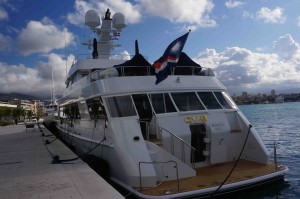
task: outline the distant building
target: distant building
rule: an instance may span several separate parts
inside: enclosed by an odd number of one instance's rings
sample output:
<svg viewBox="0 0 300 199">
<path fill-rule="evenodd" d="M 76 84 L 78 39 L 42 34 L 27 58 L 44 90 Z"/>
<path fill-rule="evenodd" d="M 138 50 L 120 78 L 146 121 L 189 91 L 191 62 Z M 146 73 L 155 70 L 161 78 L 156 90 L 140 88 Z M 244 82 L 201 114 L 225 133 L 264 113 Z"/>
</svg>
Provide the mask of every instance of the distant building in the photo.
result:
<svg viewBox="0 0 300 199">
<path fill-rule="evenodd" d="M 271 91 L 271 96 L 274 97 L 275 97 L 276 93 L 274 89 L 272 90 Z"/>
<path fill-rule="evenodd" d="M 17 108 L 20 108 L 26 111 L 31 111 L 29 110 L 33 111 L 32 108 L 32 104 L 29 100 L 25 100 L 13 99 L 15 100 L 10 100 L 8 103 L 10 104 L 17 105 Z"/>
<path fill-rule="evenodd" d="M 32 100 L 33 107 L 33 111 L 34 115 L 35 115 L 39 118 L 40 118 L 44 115 L 45 111 L 45 109 L 44 102 L 42 102 L 39 100 Z"/>
<path fill-rule="evenodd" d="M 0 102 L 0 107 L 14 108 L 17 108 L 17 105 L 10 104 L 6 102 Z"/>
</svg>

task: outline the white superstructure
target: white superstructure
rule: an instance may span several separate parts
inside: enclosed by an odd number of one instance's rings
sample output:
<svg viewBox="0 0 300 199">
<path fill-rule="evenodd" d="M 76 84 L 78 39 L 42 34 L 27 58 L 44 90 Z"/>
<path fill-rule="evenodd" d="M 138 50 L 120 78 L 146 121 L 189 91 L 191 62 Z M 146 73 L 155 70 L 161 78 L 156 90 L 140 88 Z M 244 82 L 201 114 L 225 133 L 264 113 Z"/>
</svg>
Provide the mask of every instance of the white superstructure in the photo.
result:
<svg viewBox="0 0 300 199">
<path fill-rule="evenodd" d="M 85 16 L 86 24 L 100 37 L 84 44 L 93 46 L 93 52 L 84 59 L 76 59 L 73 64 L 66 79 L 66 93 L 59 101 L 59 111 L 63 111 L 64 117 L 57 121 L 57 127 L 62 138 L 75 148 L 78 154 L 88 153 L 104 161 L 110 172 L 109 178 L 140 197 L 149 198 L 173 198 L 220 193 L 282 178 L 288 169 L 276 163 L 274 172 L 261 173 L 257 172 L 251 177 L 241 177 L 223 185 L 206 183 L 207 178 L 202 181 L 197 178 L 201 169 L 209 169 L 220 165 L 224 171 L 218 176 L 224 179 L 232 167 L 223 165 L 241 161 L 253 166 L 258 165 L 266 170 L 270 167 L 269 154 L 258 134 L 231 99 L 222 83 L 214 75 L 212 69 L 204 69 L 189 59 L 189 65 L 178 65 L 164 81 L 155 86 L 154 68 L 139 54 L 137 46 L 136 54 L 131 60 L 127 61 L 113 55 L 111 51 L 116 44 L 113 43 L 115 37 L 119 37 L 122 29 L 126 27 L 126 21 L 123 14 L 117 13 L 111 17 L 108 9 L 100 24 L 100 19 L 95 11 L 88 11 Z M 183 181 L 192 179 L 203 185 L 190 189 L 183 185 Z M 163 182 L 168 183 L 175 182 L 176 186 L 155 192 L 147 191 L 159 189 Z"/>
</svg>

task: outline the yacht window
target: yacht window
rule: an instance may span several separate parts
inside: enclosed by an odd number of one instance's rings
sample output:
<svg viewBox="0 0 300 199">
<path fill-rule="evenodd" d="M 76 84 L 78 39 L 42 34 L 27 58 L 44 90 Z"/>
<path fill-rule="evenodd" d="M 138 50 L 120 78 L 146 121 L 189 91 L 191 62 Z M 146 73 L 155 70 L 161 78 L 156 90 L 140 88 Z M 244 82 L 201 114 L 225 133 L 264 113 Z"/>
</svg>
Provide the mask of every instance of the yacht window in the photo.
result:
<svg viewBox="0 0 300 199">
<path fill-rule="evenodd" d="M 141 120 L 150 121 L 152 117 L 152 111 L 151 107 L 147 94 L 136 94 L 132 95 L 133 100 L 139 116 Z"/>
<path fill-rule="evenodd" d="M 188 111 L 199 110 L 203 110 L 205 109 L 199 100 L 194 92 L 186 92 L 184 93 L 171 93 L 172 96 L 176 105 L 180 111 Z"/>
<path fill-rule="evenodd" d="M 86 101 L 82 100 L 84 101 L 80 101 L 78 104 L 81 119 L 90 119 L 88 111 L 88 107 L 87 106 Z"/>
<path fill-rule="evenodd" d="M 200 92 L 196 93 L 198 94 L 201 100 L 208 110 L 209 109 L 222 109 L 221 105 L 218 102 L 214 96 L 212 92 Z"/>
<path fill-rule="evenodd" d="M 106 117 L 106 113 L 101 98 L 97 97 L 97 98 L 90 99 L 85 102 L 87 102 L 88 110 L 91 119 L 105 119 Z"/>
<path fill-rule="evenodd" d="M 78 103 L 74 103 L 70 105 L 68 105 L 68 106 L 63 109 L 65 110 L 63 110 L 65 115 L 66 115 L 71 119 L 80 119 L 80 115 L 78 105 Z"/>
<path fill-rule="evenodd" d="M 224 108 L 229 109 L 233 109 L 237 108 L 234 102 L 233 101 L 226 92 L 214 92 L 214 93 L 218 100 Z"/>
<path fill-rule="evenodd" d="M 110 113 L 111 117 L 120 117 L 135 116 L 136 114 L 131 98 L 128 94 L 127 96 L 110 97 L 106 100 L 107 102 L 107 106 Z"/>
<path fill-rule="evenodd" d="M 176 112 L 176 110 L 172 102 L 168 93 L 161 93 L 159 94 L 149 94 L 152 104 L 152 105 L 154 109 L 157 114 L 173 112 Z"/>
</svg>

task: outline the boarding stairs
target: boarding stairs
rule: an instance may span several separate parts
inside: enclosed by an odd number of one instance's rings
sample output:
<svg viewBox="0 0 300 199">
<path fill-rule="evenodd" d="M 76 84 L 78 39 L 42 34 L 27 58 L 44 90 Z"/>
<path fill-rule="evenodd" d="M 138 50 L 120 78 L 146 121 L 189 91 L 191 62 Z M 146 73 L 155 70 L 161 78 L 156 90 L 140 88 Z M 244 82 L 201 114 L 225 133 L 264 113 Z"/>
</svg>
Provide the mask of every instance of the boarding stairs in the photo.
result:
<svg viewBox="0 0 300 199">
<path fill-rule="evenodd" d="M 147 141 L 152 143 L 167 151 L 174 156 L 183 162 L 193 167 L 194 169 L 194 159 L 193 154 L 196 149 L 193 147 L 188 143 L 178 136 L 164 128 L 161 127 L 153 123 L 144 121 L 140 121 L 142 127 L 143 124 L 145 128 L 145 130 L 144 139 Z M 185 154 L 189 154 L 190 157 L 186 157 L 187 155 Z M 191 165 L 188 163 L 186 162 L 189 162 L 193 164 Z"/>
</svg>

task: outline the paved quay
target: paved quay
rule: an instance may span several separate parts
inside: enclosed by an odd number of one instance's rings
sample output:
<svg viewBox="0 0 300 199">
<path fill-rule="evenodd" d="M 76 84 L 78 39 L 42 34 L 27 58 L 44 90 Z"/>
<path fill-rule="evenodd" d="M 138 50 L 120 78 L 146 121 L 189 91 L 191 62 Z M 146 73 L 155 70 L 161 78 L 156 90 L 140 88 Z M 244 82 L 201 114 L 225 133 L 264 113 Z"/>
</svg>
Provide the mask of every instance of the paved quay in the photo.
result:
<svg viewBox="0 0 300 199">
<path fill-rule="evenodd" d="M 26 129 L 23 124 L 0 127 L 0 199 L 41 199 L 64 199 L 68 198 L 77 199 L 92 199 L 96 198 L 115 199 L 124 199 L 124 197 L 113 188 L 84 162 L 81 159 L 70 162 L 66 162 L 62 164 L 51 164 L 53 154 L 59 155 L 60 159 L 68 159 L 76 157 L 74 153 L 62 143 L 58 139 L 52 142 L 56 138 L 44 127 L 41 126 L 43 133 L 47 136 L 42 136 L 42 133 L 36 125 L 34 129 Z M 52 143 L 46 145 L 44 144 L 46 140 Z"/>
</svg>

